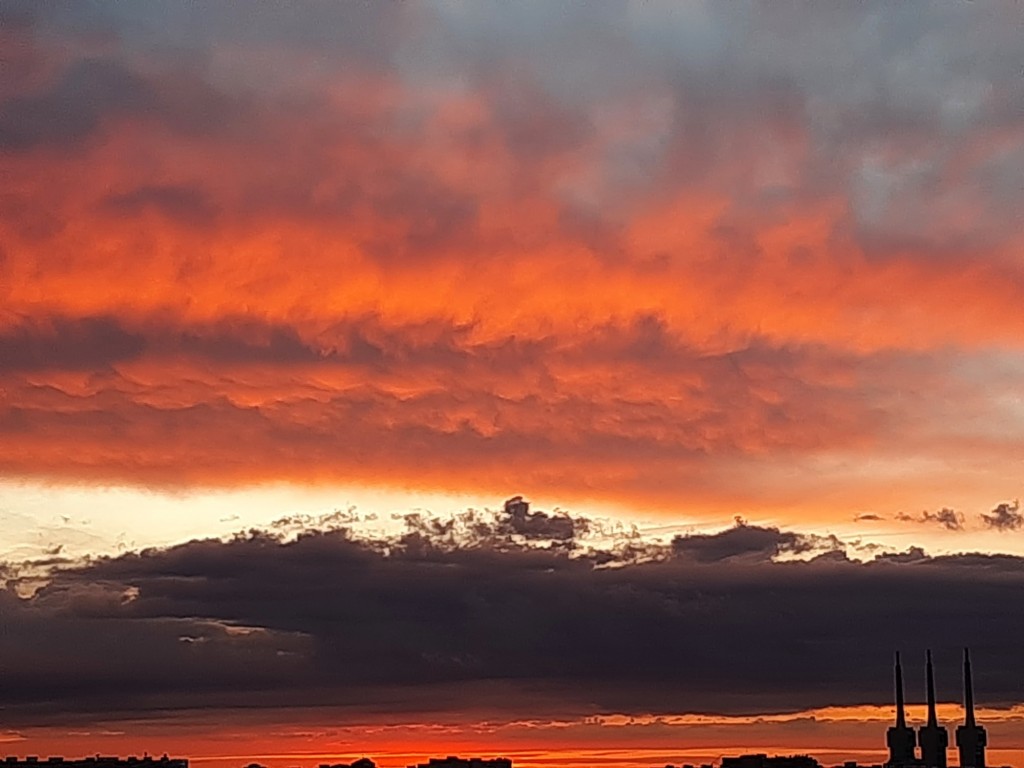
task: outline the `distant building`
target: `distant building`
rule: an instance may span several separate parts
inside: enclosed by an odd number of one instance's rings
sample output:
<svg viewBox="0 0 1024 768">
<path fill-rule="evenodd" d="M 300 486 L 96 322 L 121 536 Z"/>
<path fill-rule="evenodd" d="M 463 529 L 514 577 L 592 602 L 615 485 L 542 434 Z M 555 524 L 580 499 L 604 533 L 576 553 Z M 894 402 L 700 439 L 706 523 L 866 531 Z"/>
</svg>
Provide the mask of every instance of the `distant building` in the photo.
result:
<svg viewBox="0 0 1024 768">
<path fill-rule="evenodd" d="M 777 756 L 769 757 L 765 754 L 749 754 L 736 757 L 723 757 L 720 764 L 720 768 L 820 768 L 820 764 L 814 758 L 807 755 L 783 756 Z"/>
<path fill-rule="evenodd" d="M 511 768 L 512 764 L 511 760 L 505 758 L 487 759 L 476 758 L 464 759 L 454 756 L 449 756 L 444 758 L 432 758 L 426 763 L 421 763 L 415 766 L 410 766 L 407 768 Z"/>
<path fill-rule="evenodd" d="M 147 756 L 140 758 L 132 756 L 123 759 L 115 756 L 105 756 L 97 755 L 92 757 L 69 759 L 62 757 L 49 757 L 43 760 L 36 756 L 28 756 L 21 758 L 14 756 L 6 756 L 0 766 L 4 768 L 70 768 L 188 768 L 189 760 L 181 758 L 170 758 L 165 755 L 159 758 Z"/>
</svg>

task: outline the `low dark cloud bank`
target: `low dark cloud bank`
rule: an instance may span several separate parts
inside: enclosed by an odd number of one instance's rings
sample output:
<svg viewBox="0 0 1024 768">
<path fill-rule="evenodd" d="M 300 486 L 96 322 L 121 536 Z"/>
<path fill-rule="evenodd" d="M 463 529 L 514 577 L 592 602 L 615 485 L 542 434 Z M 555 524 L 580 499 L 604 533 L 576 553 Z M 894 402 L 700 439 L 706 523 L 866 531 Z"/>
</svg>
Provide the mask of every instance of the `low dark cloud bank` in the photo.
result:
<svg viewBox="0 0 1024 768">
<path fill-rule="evenodd" d="M 406 534 L 388 540 L 356 541 L 346 528 L 303 533 L 294 539 L 255 531 L 230 541 L 200 540 L 60 569 L 32 597 L 19 597 L 13 576 L 0 596 L 0 703 L 9 722 L 39 723 L 180 709 L 233 707 L 332 706 L 360 715 L 370 712 L 477 711 L 483 702 L 512 716 L 628 712 L 761 712 L 888 701 L 892 650 L 905 652 L 910 699 L 921 699 L 917 661 L 927 646 L 936 651 L 940 699 L 959 699 L 959 647 L 969 644 L 976 655 L 978 697 L 986 705 L 1022 702 L 1024 615 L 1016 609 L 1024 583 L 1024 558 L 977 554 L 931 557 L 919 551 L 858 564 L 824 540 L 742 523 L 717 535 L 680 536 L 670 545 L 640 545 L 630 539 L 599 553 L 583 550 L 576 538 L 590 521 L 511 506 L 495 516 L 468 513 L 450 524 L 422 516 L 409 518 Z M 811 558 L 781 563 L 776 558 L 798 553 Z"/>
</svg>

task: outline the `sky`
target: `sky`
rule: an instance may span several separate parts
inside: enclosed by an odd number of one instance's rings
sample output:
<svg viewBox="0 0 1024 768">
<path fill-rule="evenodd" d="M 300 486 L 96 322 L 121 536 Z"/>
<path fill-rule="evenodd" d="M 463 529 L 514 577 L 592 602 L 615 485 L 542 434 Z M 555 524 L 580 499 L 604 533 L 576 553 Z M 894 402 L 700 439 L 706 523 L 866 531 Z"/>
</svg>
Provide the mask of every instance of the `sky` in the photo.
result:
<svg viewBox="0 0 1024 768">
<path fill-rule="evenodd" d="M 11 753 L 186 752 L 202 764 L 290 766 L 371 754 L 388 768 L 440 753 L 507 754 L 524 767 L 665 765 L 749 750 L 879 760 L 890 716 L 892 651 L 904 650 L 912 715 L 920 720 L 924 649 L 934 650 L 941 716 L 952 726 L 961 716 L 960 653 L 969 644 L 993 762 L 1024 767 L 1024 617 L 1016 608 L 1024 587 L 1024 260 L 1024 11 L 1019 3 L 305 2 L 6 2 L 0 4 L 0 645 L 0 749 Z"/>
</svg>

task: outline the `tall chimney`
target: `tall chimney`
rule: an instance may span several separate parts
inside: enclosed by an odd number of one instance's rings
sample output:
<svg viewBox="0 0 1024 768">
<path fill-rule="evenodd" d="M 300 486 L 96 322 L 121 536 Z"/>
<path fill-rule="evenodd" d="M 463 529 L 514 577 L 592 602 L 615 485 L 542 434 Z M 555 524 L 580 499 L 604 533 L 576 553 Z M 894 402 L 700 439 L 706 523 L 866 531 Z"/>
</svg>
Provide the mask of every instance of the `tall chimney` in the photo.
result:
<svg viewBox="0 0 1024 768">
<path fill-rule="evenodd" d="M 889 752 L 888 768 L 901 768 L 915 764 L 915 754 L 916 738 L 914 730 L 907 727 L 904 708 L 904 697 L 902 672 L 899 651 L 895 657 L 895 682 L 896 714 L 895 725 L 887 730 L 886 739 Z"/>
<path fill-rule="evenodd" d="M 964 695 L 965 723 L 957 728 L 956 737 L 961 768 L 985 768 L 985 748 L 987 744 L 987 734 L 984 728 L 976 724 L 974 709 L 973 685 L 969 650 L 964 648 Z"/>
<path fill-rule="evenodd" d="M 928 716 L 927 725 L 931 727 L 937 726 L 937 722 L 934 678 L 931 651 L 927 649 L 926 656 L 927 694 Z"/>
<path fill-rule="evenodd" d="M 926 657 L 927 706 L 928 706 L 927 724 L 919 729 L 918 739 L 921 747 L 921 758 L 925 768 L 946 768 L 947 762 L 948 733 L 946 729 L 938 725 L 936 710 L 936 704 L 933 667 L 930 649 Z"/>
<path fill-rule="evenodd" d="M 895 726 L 898 728 L 905 728 L 906 724 L 904 708 L 904 693 L 902 671 L 899 651 L 897 651 L 895 657 L 895 685 L 896 707 L 896 721 Z"/>
<path fill-rule="evenodd" d="M 964 670 L 965 710 L 966 714 L 965 725 L 971 727 L 976 727 L 974 708 L 973 686 L 969 648 L 964 648 Z"/>
</svg>

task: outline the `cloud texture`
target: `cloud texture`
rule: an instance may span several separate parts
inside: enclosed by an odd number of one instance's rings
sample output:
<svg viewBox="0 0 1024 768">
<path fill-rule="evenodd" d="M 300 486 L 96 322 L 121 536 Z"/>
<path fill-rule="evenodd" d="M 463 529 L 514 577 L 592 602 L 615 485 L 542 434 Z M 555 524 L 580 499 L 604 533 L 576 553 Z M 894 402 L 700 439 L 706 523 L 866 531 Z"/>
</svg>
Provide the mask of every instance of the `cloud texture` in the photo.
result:
<svg viewBox="0 0 1024 768">
<path fill-rule="evenodd" d="M 606 4 L 594 7 L 317 4 L 244 13 L 230 6 L 136 6 L 4 3 L 3 41 L 12 74 L 0 87 L 0 391 L 0 467 L 8 474 L 95 482 L 233 485 L 281 479 L 496 491 L 508 487 L 678 509 L 796 508 L 812 497 L 848 517 L 865 509 L 986 508 L 992 497 L 1013 497 L 1023 450 L 1020 184 L 1024 166 L 1018 6 L 861 6 L 839 9 L 747 5 Z"/>
<path fill-rule="evenodd" d="M 1018 651 L 1024 632 L 1020 611 L 1011 610 L 1024 583 L 1024 559 L 1008 556 L 966 555 L 932 558 L 919 551 L 859 563 L 811 537 L 741 523 L 719 534 L 676 537 L 671 546 L 583 551 L 565 526 L 585 523 L 565 516 L 513 511 L 490 517 L 469 513 L 451 526 L 411 517 L 404 535 L 388 540 L 356 540 L 344 528 L 287 538 L 256 531 L 227 542 L 208 540 L 62 567 L 32 596 L 20 596 L 16 578 L 2 594 L 4 627 L 0 640 L 5 716 L 11 726 L 129 718 L 207 709 L 333 707 L 340 718 L 450 716 L 469 712 L 503 718 L 577 718 L 596 714 L 765 713 L 888 702 L 893 648 L 904 649 L 910 675 L 925 647 L 934 648 L 939 668 L 939 700 L 959 701 L 959 647 L 970 644 L 975 654 L 978 700 L 991 706 L 1018 703 L 1024 671 Z M 826 555 L 780 563 L 780 554 L 826 549 Z M 909 682 L 910 700 L 920 699 L 919 685 Z"/>
</svg>

